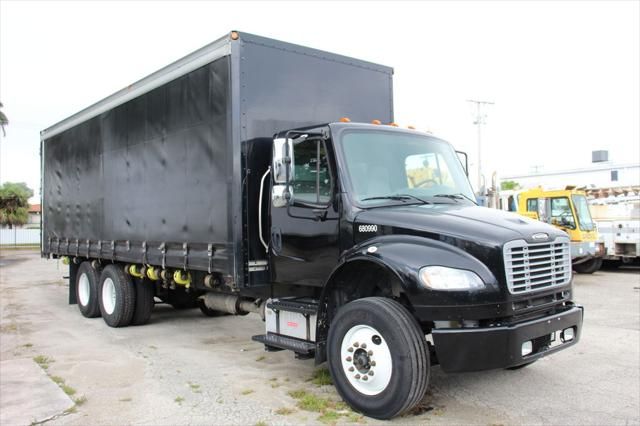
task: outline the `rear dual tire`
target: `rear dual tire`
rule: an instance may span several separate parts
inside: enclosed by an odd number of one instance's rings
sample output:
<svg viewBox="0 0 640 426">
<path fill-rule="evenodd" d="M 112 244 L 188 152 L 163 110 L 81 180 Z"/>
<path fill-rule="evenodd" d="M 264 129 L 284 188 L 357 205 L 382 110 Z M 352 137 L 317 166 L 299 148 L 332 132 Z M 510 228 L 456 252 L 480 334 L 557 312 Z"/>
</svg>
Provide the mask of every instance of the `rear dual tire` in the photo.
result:
<svg viewBox="0 0 640 426">
<path fill-rule="evenodd" d="M 100 307 L 99 303 L 100 293 L 100 272 L 92 266 L 91 262 L 86 261 L 81 263 L 77 270 L 75 286 L 76 300 L 80 311 L 82 315 L 88 318 L 94 318 L 100 316 Z"/>
<path fill-rule="evenodd" d="M 415 318 L 399 303 L 391 299 L 376 297 L 371 297 L 353 301 L 342 307 L 332 321 L 329 331 L 327 349 L 329 369 L 338 393 L 354 409 L 368 416 L 379 419 L 389 419 L 407 412 L 422 400 L 428 386 L 430 371 L 430 360 L 425 336 Z"/>
<path fill-rule="evenodd" d="M 123 269 L 115 265 L 108 265 L 103 269 L 100 280 L 100 311 L 106 324 L 112 327 L 121 327 L 129 325 L 132 321 L 136 305 L 136 289 L 131 277 L 124 273 Z"/>
</svg>

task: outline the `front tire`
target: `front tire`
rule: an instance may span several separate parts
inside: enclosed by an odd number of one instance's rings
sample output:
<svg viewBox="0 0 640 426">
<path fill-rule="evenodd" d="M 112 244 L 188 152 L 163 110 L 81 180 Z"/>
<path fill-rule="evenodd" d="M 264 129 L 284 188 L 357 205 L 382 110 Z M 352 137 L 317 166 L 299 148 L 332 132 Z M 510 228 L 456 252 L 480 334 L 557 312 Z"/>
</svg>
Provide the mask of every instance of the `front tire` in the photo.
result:
<svg viewBox="0 0 640 426">
<path fill-rule="evenodd" d="M 92 265 L 90 261 L 86 261 L 81 263 L 77 271 L 75 287 L 76 293 L 76 298 L 80 312 L 87 318 L 94 318 L 100 316 L 99 295 L 100 273 Z"/>
<path fill-rule="evenodd" d="M 592 274 L 597 271 L 601 268 L 603 262 L 603 258 L 595 258 L 588 260 L 579 264 L 574 265 L 573 268 L 576 272 L 586 274 Z"/>
<path fill-rule="evenodd" d="M 114 265 L 107 265 L 102 272 L 100 282 L 100 311 L 105 322 L 111 327 L 122 327 L 130 324 L 134 313 L 136 296 L 135 288 L 130 276 L 126 275 L 120 266 Z"/>
<path fill-rule="evenodd" d="M 401 304 L 391 299 L 376 297 L 371 297 L 354 301 L 340 308 L 329 329 L 327 350 L 329 369 L 338 393 L 352 408 L 368 416 L 379 419 L 389 419 L 409 411 L 423 398 L 429 382 L 430 362 L 426 339 L 418 323 Z"/>
</svg>

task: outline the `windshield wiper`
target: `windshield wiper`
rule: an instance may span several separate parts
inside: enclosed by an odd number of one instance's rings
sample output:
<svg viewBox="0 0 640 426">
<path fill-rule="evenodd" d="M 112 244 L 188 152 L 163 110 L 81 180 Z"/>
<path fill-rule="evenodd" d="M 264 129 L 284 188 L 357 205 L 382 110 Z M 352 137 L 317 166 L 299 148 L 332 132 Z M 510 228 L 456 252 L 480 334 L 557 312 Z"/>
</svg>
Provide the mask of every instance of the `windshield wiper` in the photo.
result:
<svg viewBox="0 0 640 426">
<path fill-rule="evenodd" d="M 409 194 L 394 194 L 396 195 L 380 196 L 370 197 L 362 199 L 361 201 L 374 200 L 381 200 L 386 199 L 402 201 L 413 199 L 418 201 L 424 204 L 432 204 L 431 202 Z"/>
<path fill-rule="evenodd" d="M 469 197 L 462 193 L 457 193 L 455 194 L 439 194 L 432 196 L 435 197 L 448 198 L 454 200 L 466 199 L 466 200 L 470 201 L 477 206 L 477 202 Z"/>
</svg>

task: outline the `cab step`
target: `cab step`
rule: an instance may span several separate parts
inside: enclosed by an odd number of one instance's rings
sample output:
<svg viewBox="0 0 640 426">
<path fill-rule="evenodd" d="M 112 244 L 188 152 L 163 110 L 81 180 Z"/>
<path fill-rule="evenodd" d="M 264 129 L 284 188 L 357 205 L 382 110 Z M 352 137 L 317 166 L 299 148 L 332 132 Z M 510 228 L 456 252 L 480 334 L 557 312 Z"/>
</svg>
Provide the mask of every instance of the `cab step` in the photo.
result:
<svg viewBox="0 0 640 426">
<path fill-rule="evenodd" d="M 313 358 L 315 355 L 315 343 L 308 341 L 269 332 L 264 335 L 257 335 L 252 337 L 253 340 L 264 344 L 267 351 L 291 350 L 295 353 L 296 358 L 303 359 Z"/>
</svg>

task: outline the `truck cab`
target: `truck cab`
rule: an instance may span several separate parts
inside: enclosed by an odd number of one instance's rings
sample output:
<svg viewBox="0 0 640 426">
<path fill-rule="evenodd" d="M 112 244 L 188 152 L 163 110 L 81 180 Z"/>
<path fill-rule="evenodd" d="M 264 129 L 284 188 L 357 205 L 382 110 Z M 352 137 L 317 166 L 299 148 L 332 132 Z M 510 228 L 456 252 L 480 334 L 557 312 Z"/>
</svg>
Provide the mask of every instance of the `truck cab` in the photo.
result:
<svg viewBox="0 0 640 426">
<path fill-rule="evenodd" d="M 416 367 L 420 364 L 439 364 L 447 372 L 523 367 L 548 354 L 575 344 L 579 338 L 583 309 L 572 302 L 570 240 L 566 233 L 554 226 L 516 214 L 477 206 L 461 160 L 449 143 L 425 133 L 389 125 L 343 122 L 281 132 L 274 137 L 271 166 L 262 177 L 271 176 L 271 197 L 259 221 L 265 225 L 261 235 L 274 292 L 266 307 L 266 334 L 253 337 L 269 350 L 291 349 L 300 357 L 315 356 L 317 363 L 327 360 L 339 393 L 357 409 L 376 417 L 394 410 L 390 405 L 372 406 L 370 401 L 387 397 L 393 374 L 405 375 L 418 388 L 429 367 Z M 400 359 L 393 347 L 401 347 L 417 357 L 414 371 L 393 371 Z M 402 395 L 416 390 L 413 386 L 398 386 L 391 393 Z M 428 336 L 424 351 L 412 334 Z M 301 293 L 291 298 L 292 287 Z M 304 324 L 312 329 L 299 333 Z M 393 336 L 398 329 L 407 331 Z"/>
<path fill-rule="evenodd" d="M 602 243 L 598 242 L 599 237 L 596 225 L 591 216 L 585 192 L 573 186 L 568 186 L 563 189 L 555 190 L 546 190 L 540 187 L 517 193 L 517 211 L 521 214 L 553 225 L 567 233 L 571 241 L 571 250 L 573 267 L 577 272 L 586 273 L 593 273 L 601 267 L 604 250 Z"/>
</svg>

